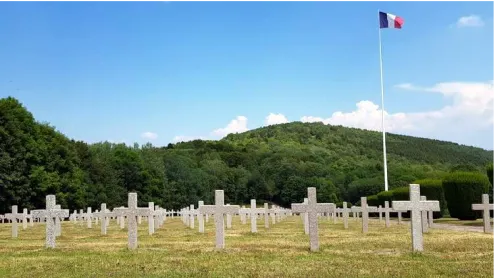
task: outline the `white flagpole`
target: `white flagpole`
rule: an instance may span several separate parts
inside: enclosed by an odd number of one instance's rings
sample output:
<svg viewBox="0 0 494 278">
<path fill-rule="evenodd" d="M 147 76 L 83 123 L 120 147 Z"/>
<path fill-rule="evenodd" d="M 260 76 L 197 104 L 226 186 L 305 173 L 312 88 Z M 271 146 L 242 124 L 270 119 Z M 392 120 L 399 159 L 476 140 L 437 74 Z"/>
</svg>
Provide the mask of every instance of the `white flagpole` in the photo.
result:
<svg viewBox="0 0 494 278">
<path fill-rule="evenodd" d="M 386 147 L 385 133 L 384 118 L 384 98 L 383 77 L 382 54 L 381 37 L 380 16 L 379 9 L 378 12 L 378 18 L 379 26 L 378 24 L 379 34 L 379 42 L 380 64 L 380 74 L 381 86 L 382 116 L 382 125 L 383 147 L 383 153 L 384 173 L 385 191 L 388 191 L 388 187 L 387 168 Z"/>
</svg>

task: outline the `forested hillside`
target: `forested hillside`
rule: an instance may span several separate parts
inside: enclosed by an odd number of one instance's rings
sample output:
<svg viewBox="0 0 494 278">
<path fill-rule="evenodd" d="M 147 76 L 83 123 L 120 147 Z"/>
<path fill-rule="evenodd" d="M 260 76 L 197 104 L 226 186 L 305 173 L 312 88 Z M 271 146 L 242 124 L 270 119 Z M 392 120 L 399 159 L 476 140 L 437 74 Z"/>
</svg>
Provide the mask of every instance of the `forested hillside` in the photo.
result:
<svg viewBox="0 0 494 278">
<path fill-rule="evenodd" d="M 169 209 L 176 208 L 202 200 L 212 203 L 215 189 L 225 189 L 225 202 L 246 203 L 252 198 L 273 202 L 283 205 L 302 201 L 308 186 L 318 187 L 318 200 L 325 202 L 356 201 L 361 196 L 369 196 L 383 190 L 382 141 L 381 133 L 318 123 L 291 123 L 266 127 L 239 134 L 232 134 L 219 141 L 196 141 L 174 144 L 159 148 L 149 144 L 129 146 L 105 142 L 94 144 L 71 140 L 47 124 L 37 122 L 22 104 L 14 98 L 0 99 L 0 213 L 8 211 L 13 203 L 29 209 L 43 207 L 45 194 L 56 194 L 58 203 L 71 210 L 90 206 L 95 208 L 105 201 L 109 207 L 125 205 L 127 191 L 138 191 L 141 207 L 150 201 Z M 418 179 L 431 178 L 440 178 L 453 169 L 464 169 L 486 173 L 485 167 L 492 159 L 492 151 L 441 141 L 388 134 L 387 138 L 389 183 L 391 188 L 402 186 Z"/>
</svg>

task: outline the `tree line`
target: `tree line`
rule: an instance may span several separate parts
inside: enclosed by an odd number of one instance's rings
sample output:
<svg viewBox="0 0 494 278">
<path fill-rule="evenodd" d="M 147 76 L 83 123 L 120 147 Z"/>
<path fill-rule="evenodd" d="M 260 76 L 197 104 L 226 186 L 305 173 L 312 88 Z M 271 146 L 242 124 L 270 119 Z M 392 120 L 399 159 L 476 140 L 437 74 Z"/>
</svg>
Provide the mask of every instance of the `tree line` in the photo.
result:
<svg viewBox="0 0 494 278">
<path fill-rule="evenodd" d="M 56 194 L 58 203 L 71 210 L 89 207 L 97 208 L 103 201 L 110 207 L 126 205 L 128 191 L 133 191 L 139 194 L 139 205 L 145 206 L 150 200 L 167 209 L 176 209 L 202 200 L 206 203 L 214 203 L 214 189 L 225 189 L 225 203 L 246 204 L 253 198 L 286 206 L 293 202 L 301 202 L 306 195 L 306 189 L 310 186 L 317 187 L 318 201 L 339 203 L 343 201 L 356 202 L 361 197 L 379 193 L 383 188 L 382 143 L 379 132 L 313 123 L 296 122 L 265 127 L 239 134 L 231 134 L 221 140 L 213 141 L 197 140 L 157 147 L 149 143 L 142 145 L 135 144 L 131 146 L 106 142 L 90 144 L 68 138 L 47 123 L 37 122 L 29 111 L 15 97 L 0 98 L 0 214 L 10 210 L 11 204 L 31 209 L 44 207 L 46 194 Z M 484 167 L 492 161 L 492 151 L 442 141 L 391 134 L 387 134 L 387 145 L 389 181 L 391 188 L 402 187 L 417 179 L 442 178 L 456 167 L 466 167 L 483 171 Z"/>
</svg>

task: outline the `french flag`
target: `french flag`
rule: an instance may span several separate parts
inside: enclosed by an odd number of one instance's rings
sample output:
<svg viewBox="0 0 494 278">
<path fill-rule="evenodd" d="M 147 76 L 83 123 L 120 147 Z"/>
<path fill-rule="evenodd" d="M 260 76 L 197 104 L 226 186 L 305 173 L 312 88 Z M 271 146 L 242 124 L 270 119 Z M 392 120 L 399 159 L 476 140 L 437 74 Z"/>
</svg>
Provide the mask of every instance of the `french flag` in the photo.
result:
<svg viewBox="0 0 494 278">
<path fill-rule="evenodd" d="M 403 18 L 400 17 L 392 14 L 383 12 L 379 12 L 380 26 L 380 28 L 392 28 L 401 29 L 404 22 Z"/>
</svg>

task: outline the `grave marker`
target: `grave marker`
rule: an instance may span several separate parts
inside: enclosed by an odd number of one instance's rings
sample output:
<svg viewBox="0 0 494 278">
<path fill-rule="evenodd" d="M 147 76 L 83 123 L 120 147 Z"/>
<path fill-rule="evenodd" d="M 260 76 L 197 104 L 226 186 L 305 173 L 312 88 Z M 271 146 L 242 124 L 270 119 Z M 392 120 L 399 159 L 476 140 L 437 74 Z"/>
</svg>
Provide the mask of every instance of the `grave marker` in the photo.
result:
<svg viewBox="0 0 494 278">
<path fill-rule="evenodd" d="M 330 212 L 331 210 L 335 211 L 335 205 L 331 203 L 317 203 L 316 191 L 316 187 L 308 187 L 308 196 L 306 204 L 291 204 L 292 211 L 298 213 L 307 213 L 309 221 L 310 247 L 310 251 L 319 251 L 318 228 L 318 213 Z"/>
<path fill-rule="evenodd" d="M 412 251 L 423 251 L 423 237 L 421 225 L 421 217 L 420 212 L 424 210 L 440 211 L 439 201 L 420 201 L 420 186 L 417 184 L 410 184 L 410 201 L 392 201 L 392 207 L 394 210 L 411 211 L 411 224 L 412 246 Z"/>
<path fill-rule="evenodd" d="M 148 217 L 148 234 L 150 235 L 154 234 L 155 230 L 154 222 L 152 218 L 153 218 L 154 210 L 154 202 L 148 202 L 148 207 L 150 211 L 150 215 Z"/>
<path fill-rule="evenodd" d="M 204 233 L 204 222 L 203 213 L 200 212 L 200 209 L 204 204 L 203 200 L 198 202 L 198 207 L 197 216 L 199 228 L 199 233 Z"/>
<path fill-rule="evenodd" d="M 347 202 L 343 202 L 343 207 L 342 211 L 343 215 L 344 228 L 347 229 L 348 229 L 348 225 L 349 211 L 350 211 L 347 207 Z"/>
<path fill-rule="evenodd" d="M 385 204 L 384 209 L 382 209 L 385 215 L 385 225 L 386 227 L 390 227 L 390 213 L 392 210 L 389 206 L 389 201 L 385 201 L 384 206 Z"/>
<path fill-rule="evenodd" d="M 10 220 L 12 224 L 11 226 L 11 230 L 12 238 L 17 238 L 18 236 L 18 224 L 17 220 L 22 220 L 23 218 L 23 214 L 19 213 L 18 212 L 18 206 L 16 205 L 12 205 L 11 210 L 13 211 L 10 213 L 5 214 L 5 218 L 6 218 Z"/>
<path fill-rule="evenodd" d="M 106 203 L 103 203 L 102 202 L 100 211 L 97 214 L 98 217 L 101 218 L 101 233 L 102 235 L 106 235 L 107 233 L 107 228 L 109 224 L 110 217 L 114 216 L 114 213 L 109 211 L 106 206 Z"/>
<path fill-rule="evenodd" d="M 55 195 L 46 195 L 46 210 L 40 210 L 32 211 L 33 217 L 46 219 L 46 240 L 45 244 L 47 248 L 55 248 L 56 244 L 55 227 L 55 218 L 64 218 L 69 216 L 69 211 L 67 210 L 56 209 L 56 199 Z"/>
<path fill-rule="evenodd" d="M 484 233 L 491 233 L 492 229 L 490 225 L 490 211 L 494 209 L 494 204 L 489 204 L 489 195 L 487 194 L 483 194 L 482 197 L 482 204 L 472 204 L 472 210 L 482 210 L 483 212 L 483 219 Z"/>
<path fill-rule="evenodd" d="M 235 205 L 229 206 L 224 205 L 224 190 L 215 190 L 215 205 L 205 205 L 200 207 L 200 212 L 203 213 L 213 214 L 215 219 L 216 237 L 216 248 L 221 249 L 225 248 L 225 242 L 224 233 L 225 229 L 224 224 L 224 215 L 228 213 L 234 214 L 239 212 L 239 206 Z"/>
<path fill-rule="evenodd" d="M 116 208 L 114 213 L 118 216 L 127 217 L 128 227 L 128 248 L 132 250 L 132 249 L 136 249 L 138 244 L 137 240 L 138 236 L 137 221 L 137 217 L 138 215 L 150 217 L 151 213 L 150 208 L 139 208 L 137 205 L 137 193 L 131 192 L 133 193 L 128 193 L 128 208 Z"/>
</svg>

